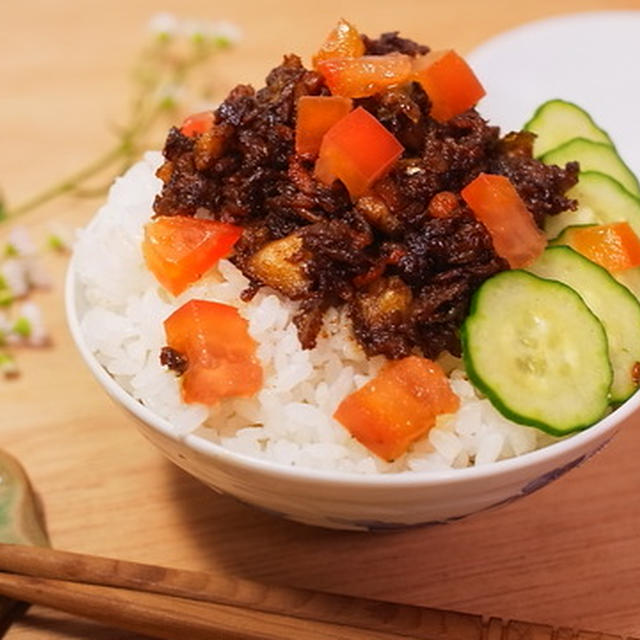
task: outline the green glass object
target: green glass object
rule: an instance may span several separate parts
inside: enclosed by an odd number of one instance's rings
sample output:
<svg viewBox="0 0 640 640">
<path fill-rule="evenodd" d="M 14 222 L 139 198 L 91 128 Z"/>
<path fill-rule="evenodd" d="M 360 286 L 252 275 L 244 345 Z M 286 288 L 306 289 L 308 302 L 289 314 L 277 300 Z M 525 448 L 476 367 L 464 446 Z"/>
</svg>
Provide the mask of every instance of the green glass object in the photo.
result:
<svg viewBox="0 0 640 640">
<path fill-rule="evenodd" d="M 50 546 L 43 515 L 28 478 L 22 466 L 11 456 L 0 449 L 0 542 L 31 545 L 36 546 Z M 8 598 L 0 597 L 0 638 L 14 619 L 27 609 L 28 605 Z"/>
</svg>

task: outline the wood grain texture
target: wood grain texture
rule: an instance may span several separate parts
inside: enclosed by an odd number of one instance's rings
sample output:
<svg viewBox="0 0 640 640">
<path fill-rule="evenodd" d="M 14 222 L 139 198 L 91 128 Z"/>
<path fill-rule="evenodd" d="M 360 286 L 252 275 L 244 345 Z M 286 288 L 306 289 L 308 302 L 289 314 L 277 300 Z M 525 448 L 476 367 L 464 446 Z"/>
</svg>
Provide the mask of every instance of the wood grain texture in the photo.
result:
<svg viewBox="0 0 640 640">
<path fill-rule="evenodd" d="M 298 640 L 386 640 L 408 638 L 415 640 L 575 640 L 583 639 L 622 640 L 620 636 L 517 621 L 508 621 L 480 616 L 306 590 L 248 581 L 212 573 L 191 571 L 22 545 L 0 544 L 0 594 L 17 597 L 94 620 L 106 621 L 116 629 L 140 630 L 155 638 L 176 639 L 221 636 L 230 640 L 264 640 L 294 637 Z M 239 637 L 237 626 L 239 618 L 243 621 Z"/>
<path fill-rule="evenodd" d="M 85 552 L 309 588 L 566 627 L 594 629 L 617 635 L 640 635 L 640 465 L 640 426 L 620 434 L 599 456 L 544 490 L 506 508 L 443 527 L 375 535 L 323 531 L 281 521 L 215 494 L 171 465 L 138 434 L 132 421 L 105 397 L 75 354 L 64 321 L 61 292 L 65 259 L 52 255 L 46 259 L 56 281 L 52 292 L 39 295 L 56 343 L 50 351 L 25 351 L 19 355 L 24 374 L 19 380 L 0 384 L 0 446 L 22 460 L 44 502 L 53 546 Z M 23 3 L 11 0 L 2 6 L 0 49 L 0 185 L 13 200 L 20 200 L 34 189 L 90 160 L 110 142 L 107 126 L 122 112 L 130 63 L 141 43 L 145 24 L 157 7 L 151 0 L 133 2 L 52 0 Z M 637 1 L 553 0 L 523 3 L 502 0 L 395 1 L 392 5 L 354 0 L 350 2 L 297 3 L 290 1 L 216 4 L 202 0 L 167 0 L 161 7 L 185 15 L 232 19 L 244 27 L 245 43 L 226 57 L 211 83 L 223 93 L 238 81 L 258 83 L 286 50 L 308 55 L 339 14 L 352 19 L 368 33 L 395 28 L 438 47 L 453 46 L 464 52 L 495 33 L 527 20 L 578 10 L 640 7 Z M 36 607 L 5 636 L 11 640 L 132 640 L 137 637 Z M 98 203 L 63 200 L 46 207 L 23 219 L 37 237 L 44 238 L 47 221 L 54 218 L 78 224 L 88 220 Z"/>
<path fill-rule="evenodd" d="M 21 597 L 28 601 L 103 623 L 115 628 L 141 633 L 164 640 L 210 640 L 215 637 L 224 640 L 280 640 L 285 637 L 300 640 L 402 640 L 407 636 L 348 626 L 337 623 L 298 618 L 234 606 L 199 602 L 182 598 L 76 583 L 0 573 L 0 592 L 14 598 Z M 468 640 L 480 640 L 477 635 Z"/>
<path fill-rule="evenodd" d="M 79 583 L 75 594 L 88 596 L 96 592 L 82 589 L 83 585 L 110 587 L 140 591 L 207 603 L 235 606 L 266 613 L 284 615 L 306 621 L 311 634 L 315 622 L 329 623 L 418 639 L 431 640 L 480 640 L 483 633 L 482 617 L 458 613 L 304 590 L 238 579 L 211 573 L 189 571 L 117 560 L 56 550 L 38 550 L 30 547 L 0 544 L 0 593 L 9 593 L 25 583 L 16 582 L 29 575 L 35 579 Z M 4 591 L 7 584 L 11 591 Z"/>
</svg>

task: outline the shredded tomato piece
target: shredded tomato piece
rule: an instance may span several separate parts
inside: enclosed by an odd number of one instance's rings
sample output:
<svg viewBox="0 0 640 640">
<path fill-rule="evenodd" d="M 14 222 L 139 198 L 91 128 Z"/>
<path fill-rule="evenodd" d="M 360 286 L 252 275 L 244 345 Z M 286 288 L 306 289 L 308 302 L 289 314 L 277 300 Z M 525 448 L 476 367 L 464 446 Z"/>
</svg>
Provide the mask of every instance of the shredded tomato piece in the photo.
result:
<svg viewBox="0 0 640 640">
<path fill-rule="evenodd" d="M 640 266 L 640 240 L 627 222 L 618 222 L 605 225 L 597 225 L 573 229 L 569 233 L 569 243 L 571 247 L 589 259 L 611 272 L 617 272 Z"/>
<path fill-rule="evenodd" d="M 472 108 L 485 94 L 485 90 L 465 60 L 452 50 L 433 52 L 414 60 L 414 77 L 423 87 L 432 103 L 430 114 L 437 121 L 444 122 Z"/>
<path fill-rule="evenodd" d="M 509 179 L 503 176 L 481 173 L 461 191 L 461 195 L 479 221 L 483 223 L 491 235 L 496 253 L 507 260 L 511 268 L 521 268 L 529 265 L 541 254 L 547 243 L 544 233 L 536 225 L 532 216 Z"/>
<path fill-rule="evenodd" d="M 365 46 L 357 29 L 346 20 L 340 19 L 335 27 L 329 34 L 319 50 L 312 59 L 313 68 L 317 69 L 318 64 L 324 60 L 336 58 L 355 57 L 363 56 L 365 50 Z"/>
<path fill-rule="evenodd" d="M 409 56 L 397 52 L 384 55 L 377 55 L 363 56 L 356 58 L 332 58 L 319 62 L 317 66 L 318 71 L 323 75 L 332 95 L 338 95 L 351 98 L 359 98 L 371 96 L 393 86 L 404 84 L 410 80 L 412 72 L 412 62 Z"/>
<path fill-rule="evenodd" d="M 194 137 L 211 130 L 214 123 L 214 115 L 212 111 L 207 111 L 188 116 L 181 125 L 180 130 L 182 134 L 188 137 Z"/>
<path fill-rule="evenodd" d="M 324 135 L 315 169 L 315 176 L 326 184 L 330 184 L 338 177 L 345 185 L 353 199 L 365 194 L 372 184 L 386 173 L 403 152 L 404 148 L 395 137 L 372 115 L 362 107 L 358 107 L 339 121 Z"/>
<path fill-rule="evenodd" d="M 228 223 L 177 215 L 157 217 L 146 225 L 142 249 L 146 264 L 161 284 L 173 295 L 178 295 L 215 265 L 219 259 L 225 257 L 242 234 L 242 228 Z"/>
<path fill-rule="evenodd" d="M 352 100 L 339 96 L 301 96 L 297 104 L 297 113 L 295 146 L 297 154 L 317 155 L 326 132 L 335 124 L 350 112 L 352 108 Z"/>
<path fill-rule="evenodd" d="M 168 346 L 187 358 L 187 368 L 181 378 L 182 382 L 181 390 L 183 400 L 188 403 L 216 404 L 223 398 L 236 396 L 247 397 L 257 392 L 262 387 L 262 370 L 256 356 L 256 344 L 249 334 L 247 321 L 242 318 L 235 307 L 205 300 L 190 300 L 169 316 L 164 323 Z"/>
<path fill-rule="evenodd" d="M 455 412 L 459 408 L 460 400 L 451 389 L 448 379 L 439 365 L 430 360 L 416 356 L 410 356 L 400 360 L 387 362 L 375 378 L 343 400 L 334 414 L 335 419 L 345 426 L 357 440 L 381 458 L 391 461 L 405 453 L 411 444 L 430 430 L 439 414 Z"/>
</svg>

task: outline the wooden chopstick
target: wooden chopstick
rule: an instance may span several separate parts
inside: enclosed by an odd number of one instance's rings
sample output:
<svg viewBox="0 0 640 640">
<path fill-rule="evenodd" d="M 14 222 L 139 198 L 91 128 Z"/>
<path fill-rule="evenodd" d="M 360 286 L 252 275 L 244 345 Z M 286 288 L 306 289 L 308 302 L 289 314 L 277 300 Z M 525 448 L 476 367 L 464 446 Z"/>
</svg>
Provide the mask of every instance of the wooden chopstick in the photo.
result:
<svg viewBox="0 0 640 640">
<path fill-rule="evenodd" d="M 112 627 L 166 640 L 281 640 L 290 638 L 298 640 L 406 640 L 407 636 L 374 631 L 314 620 L 306 620 L 234 606 L 207 603 L 153 593 L 5 573 L 0 573 L 0 592 L 14 598 L 20 597 L 34 604 L 43 605 L 96 621 Z"/>
<path fill-rule="evenodd" d="M 42 548 L 0 543 L 0 579 L 0 594 L 55 608 L 124 629 L 167 640 L 211 640 L 281 640 L 290 638 L 298 640 L 399 640 L 408 638 L 438 640 L 520 640 L 525 637 L 534 640 L 576 640 L 597 635 L 601 640 L 623 640 L 619 637 L 516 621 L 505 622 L 494 618 L 484 622 L 481 616 L 262 584 L 250 581 L 216 576 L 212 574 L 174 569 Z"/>
<path fill-rule="evenodd" d="M 476 616 L 432 609 L 264 584 L 201 572 L 181 570 L 49 549 L 5 544 L 0 544 L 0 570 L 30 576 L 156 593 L 209 603 L 227 605 L 306 620 L 312 620 L 355 627 L 427 640 L 476 639 L 482 635 L 482 618 Z M 0 593 L 7 593 L 0 583 Z"/>
</svg>

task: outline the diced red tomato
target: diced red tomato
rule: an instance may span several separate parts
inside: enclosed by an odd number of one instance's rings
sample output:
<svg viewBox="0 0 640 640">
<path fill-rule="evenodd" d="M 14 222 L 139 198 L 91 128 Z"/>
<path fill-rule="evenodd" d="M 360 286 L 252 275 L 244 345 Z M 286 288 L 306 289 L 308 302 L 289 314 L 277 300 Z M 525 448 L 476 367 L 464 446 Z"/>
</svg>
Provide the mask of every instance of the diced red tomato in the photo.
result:
<svg viewBox="0 0 640 640">
<path fill-rule="evenodd" d="M 313 69 L 317 68 L 317 64 L 324 60 L 333 58 L 356 57 L 363 56 L 365 49 L 364 44 L 357 29 L 346 20 L 340 19 L 335 27 L 329 34 L 316 55 L 312 59 Z"/>
<path fill-rule="evenodd" d="M 188 137 L 193 137 L 211 130 L 214 123 L 214 113 L 211 111 L 207 111 L 195 114 L 194 114 L 187 117 L 181 125 L 180 130 L 182 134 Z"/>
<path fill-rule="evenodd" d="M 404 359 L 387 363 L 375 378 L 345 398 L 333 416 L 349 430 L 354 437 L 379 457 L 391 461 L 403 454 L 416 439 L 424 435 L 434 426 L 436 418 L 439 414 L 455 412 L 459 407 L 459 399 L 451 390 L 448 379 L 438 364 L 430 360 L 415 356 L 410 356 Z"/>
<path fill-rule="evenodd" d="M 350 194 L 354 199 L 364 194 L 376 180 L 383 176 L 400 156 L 404 149 L 397 139 L 372 115 L 363 108 L 358 107 L 334 125 L 324 136 L 315 168 L 315 175 L 319 180 L 328 185 L 338 178 L 344 183 Z"/>
<path fill-rule="evenodd" d="M 611 272 L 617 272 L 640 266 L 640 240 L 626 221 L 604 225 L 596 225 L 573 229 L 569 233 L 569 245 L 583 255 Z"/>
<path fill-rule="evenodd" d="M 169 316 L 164 323 L 168 346 L 187 357 L 188 365 L 182 377 L 182 397 L 185 402 L 212 405 L 227 397 L 249 397 L 262 387 L 262 370 L 256 356 L 256 344 L 249 334 L 247 321 L 242 318 L 235 307 L 215 302 L 200 300 L 190 300 Z"/>
<path fill-rule="evenodd" d="M 503 176 L 482 173 L 461 191 L 461 196 L 472 210 L 477 219 L 484 224 L 491 236 L 495 250 L 499 255 L 507 260 L 511 268 L 520 268 L 531 264 L 543 251 L 547 243 L 544 234 L 536 225 L 531 214 L 509 180 Z"/>
<path fill-rule="evenodd" d="M 146 264 L 160 283 L 173 295 L 178 295 L 191 284 L 196 281 L 213 266 L 220 258 L 225 257 L 242 234 L 242 228 L 227 223 L 177 215 L 175 216 L 162 216 L 154 219 L 146 225 L 142 249 Z"/>
<path fill-rule="evenodd" d="M 316 155 L 319 151 L 324 134 L 337 122 L 349 113 L 352 108 L 352 100 L 341 96 L 301 96 L 297 104 L 297 112 L 295 145 L 297 154 L 309 154 Z"/>
<path fill-rule="evenodd" d="M 363 56 L 355 58 L 334 58 L 321 61 L 317 64 L 317 69 L 323 76 L 332 94 L 353 98 L 359 98 L 371 96 L 392 86 L 404 84 L 409 81 L 412 73 L 412 62 L 409 56 L 397 53 L 392 53 L 384 55 Z"/>
<path fill-rule="evenodd" d="M 444 122 L 461 113 L 473 107 L 485 94 L 485 90 L 465 60 L 452 50 L 431 52 L 414 60 L 414 77 L 422 86 L 429 97 L 432 104 L 430 115 L 439 122 Z"/>
</svg>

